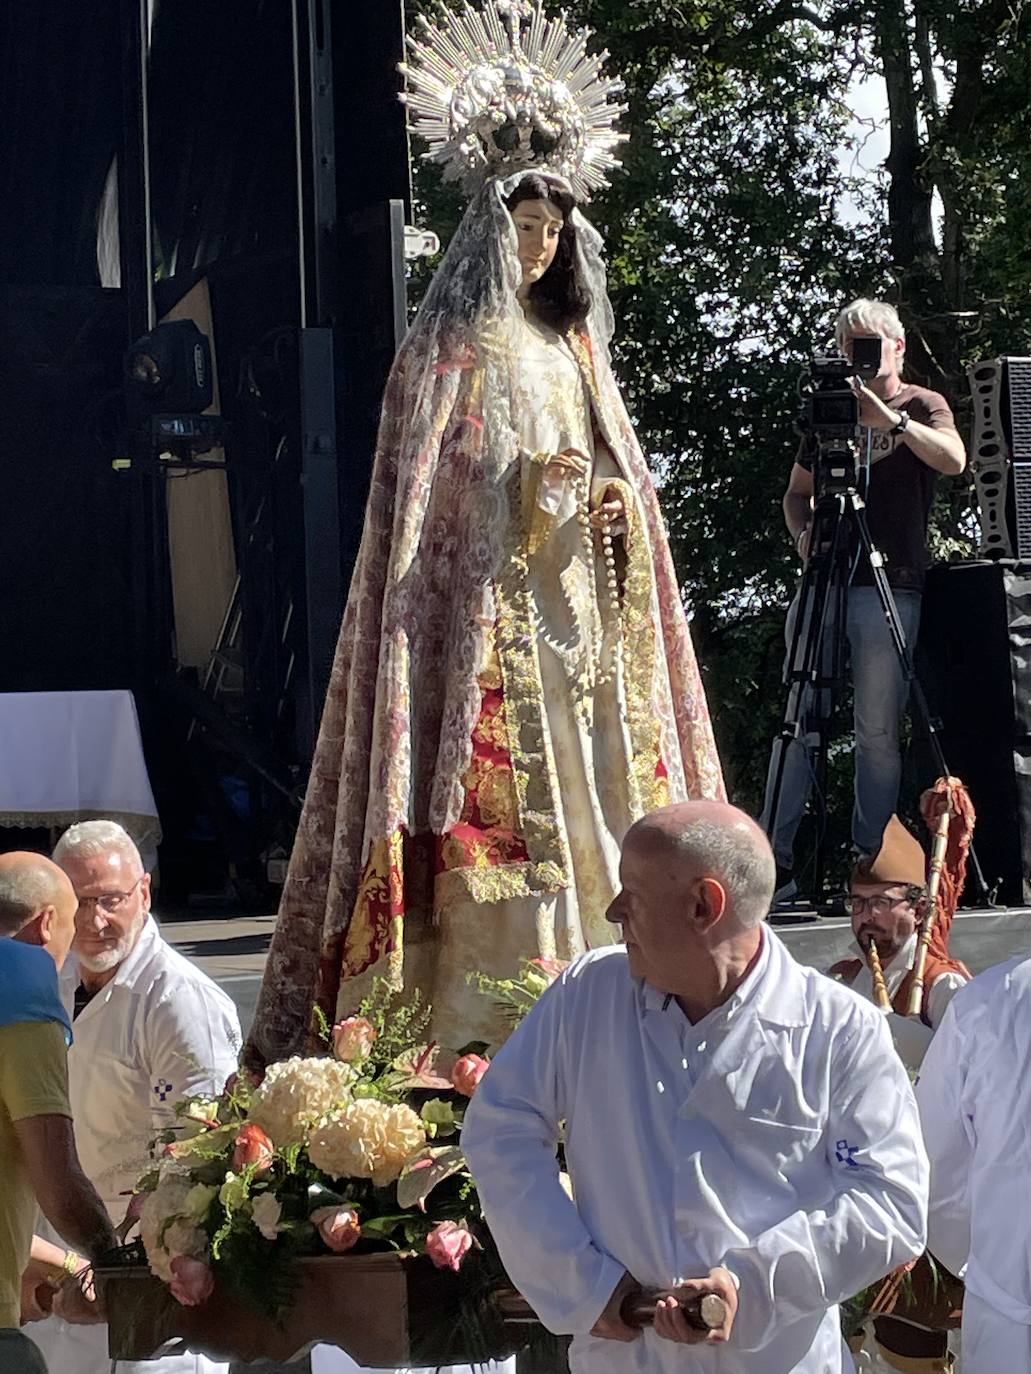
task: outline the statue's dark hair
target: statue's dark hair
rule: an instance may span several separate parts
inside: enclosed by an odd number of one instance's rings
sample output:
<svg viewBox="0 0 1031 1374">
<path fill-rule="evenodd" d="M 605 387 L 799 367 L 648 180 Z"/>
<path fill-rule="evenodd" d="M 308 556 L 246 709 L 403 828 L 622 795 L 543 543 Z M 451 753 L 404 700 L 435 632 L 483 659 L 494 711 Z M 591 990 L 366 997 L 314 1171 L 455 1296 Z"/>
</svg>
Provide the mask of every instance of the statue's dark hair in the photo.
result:
<svg viewBox="0 0 1031 1374">
<path fill-rule="evenodd" d="M 590 296 L 579 267 L 576 251 L 576 230 L 570 219 L 575 203 L 573 197 L 554 183 L 537 174 L 527 174 L 504 202 L 511 213 L 521 201 L 542 200 L 551 203 L 563 214 L 563 223 L 554 260 L 544 275 L 530 286 L 529 299 L 537 317 L 561 333 L 582 328 L 586 321 L 591 304 Z"/>
</svg>

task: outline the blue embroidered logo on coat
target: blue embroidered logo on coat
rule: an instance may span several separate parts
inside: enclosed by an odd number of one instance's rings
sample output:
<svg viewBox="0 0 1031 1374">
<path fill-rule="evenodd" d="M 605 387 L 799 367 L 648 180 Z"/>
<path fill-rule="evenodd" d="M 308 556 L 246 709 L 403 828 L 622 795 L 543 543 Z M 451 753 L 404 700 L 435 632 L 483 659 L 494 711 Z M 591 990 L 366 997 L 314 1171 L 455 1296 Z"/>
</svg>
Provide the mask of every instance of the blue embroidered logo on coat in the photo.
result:
<svg viewBox="0 0 1031 1374">
<path fill-rule="evenodd" d="M 839 1140 L 836 1144 L 836 1158 L 838 1162 L 853 1168 L 860 1168 L 854 1157 L 859 1147 L 850 1145 L 846 1140 Z"/>
<path fill-rule="evenodd" d="M 161 1102 L 167 1101 L 169 1095 L 173 1089 L 173 1084 L 163 1078 L 159 1078 L 153 1088 L 154 1093 Z"/>
</svg>

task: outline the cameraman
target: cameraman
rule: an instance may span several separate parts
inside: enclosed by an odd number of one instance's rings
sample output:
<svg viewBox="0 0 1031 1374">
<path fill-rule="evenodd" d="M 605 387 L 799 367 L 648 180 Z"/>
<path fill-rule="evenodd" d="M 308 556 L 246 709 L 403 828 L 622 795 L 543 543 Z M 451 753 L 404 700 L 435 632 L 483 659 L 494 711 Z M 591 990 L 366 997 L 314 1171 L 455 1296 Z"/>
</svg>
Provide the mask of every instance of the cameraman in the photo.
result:
<svg viewBox="0 0 1031 1374">
<path fill-rule="evenodd" d="M 859 298 L 840 312 L 835 327 L 836 343 L 849 359 L 855 338 L 880 338 L 881 368 L 866 384 L 854 379 L 863 430 L 858 453 L 870 458 L 865 515 L 874 547 L 881 552 L 908 647 L 916 645 L 926 558 L 927 525 L 937 474 L 956 475 L 965 469 L 966 454 L 947 401 L 938 393 L 903 382 L 900 375 L 905 351 L 905 331 L 893 306 L 880 301 Z M 852 574 L 848 589 L 846 634 L 850 653 L 854 694 L 855 756 L 855 802 L 852 827 L 854 848 L 861 857 L 877 852 L 886 825 L 896 807 L 901 770 L 898 733 L 908 688 L 865 558 L 858 558 L 858 542 L 853 534 L 850 545 Z M 775 827 L 770 837 L 778 865 L 776 900 L 787 900 L 798 893 L 793 874 L 795 838 L 813 779 L 813 753 L 830 709 L 829 692 L 798 688 L 795 703 L 802 734 L 787 745 Z M 804 438 L 797 454 L 783 502 L 785 521 L 799 557 L 806 562 L 813 511 L 812 452 Z M 822 649 L 822 673 L 830 673 L 834 635 L 833 597 L 829 603 Z M 764 818 L 767 832 L 781 741 L 774 744 L 768 775 Z M 790 650 L 798 603 L 797 593 L 787 616 L 786 639 Z M 804 648 L 804 633 L 799 640 L 799 655 Z"/>
</svg>

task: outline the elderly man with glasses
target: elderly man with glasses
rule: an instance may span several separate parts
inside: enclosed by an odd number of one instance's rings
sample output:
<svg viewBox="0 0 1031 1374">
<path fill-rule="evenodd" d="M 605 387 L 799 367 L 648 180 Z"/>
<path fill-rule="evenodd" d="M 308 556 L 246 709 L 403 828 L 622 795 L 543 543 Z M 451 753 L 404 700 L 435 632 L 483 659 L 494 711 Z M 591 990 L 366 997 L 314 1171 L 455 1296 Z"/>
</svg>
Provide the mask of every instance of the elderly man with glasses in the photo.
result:
<svg viewBox="0 0 1031 1374">
<path fill-rule="evenodd" d="M 125 1214 L 128 1193 L 148 1166 L 150 1141 L 175 1120 L 175 1103 L 187 1096 L 217 1096 L 236 1063 L 242 1038 L 233 1001 L 211 979 L 166 943 L 151 913 L 151 879 L 130 836 L 116 823 L 99 819 L 72 826 L 59 840 L 52 858 L 70 879 L 77 901 L 73 947 L 61 978 L 61 997 L 73 1020 L 74 1040 L 68 1056 L 70 1102 L 82 1165 L 117 1225 Z M 32 1331 L 53 1370 L 77 1374 L 109 1374 L 106 1326 L 73 1325 L 52 1318 Z M 194 1355 L 168 1357 L 141 1367 L 156 1374 L 191 1374 L 223 1368 Z M 118 1374 L 137 1367 L 119 1362 Z M 71 1317 L 89 1319 L 85 1308 Z"/>
</svg>

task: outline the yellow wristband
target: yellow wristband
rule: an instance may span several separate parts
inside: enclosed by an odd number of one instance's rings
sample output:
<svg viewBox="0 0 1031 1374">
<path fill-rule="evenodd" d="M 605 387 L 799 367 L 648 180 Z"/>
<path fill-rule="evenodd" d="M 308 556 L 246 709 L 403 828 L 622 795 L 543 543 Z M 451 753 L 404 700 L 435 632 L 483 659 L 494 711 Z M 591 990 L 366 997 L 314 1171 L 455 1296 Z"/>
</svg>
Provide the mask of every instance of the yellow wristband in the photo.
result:
<svg viewBox="0 0 1031 1374">
<path fill-rule="evenodd" d="M 47 1277 L 46 1283 L 56 1292 L 67 1283 L 69 1279 L 75 1276 L 79 1267 L 83 1262 L 82 1257 L 72 1250 L 66 1250 L 60 1269 L 54 1269 Z"/>
</svg>

